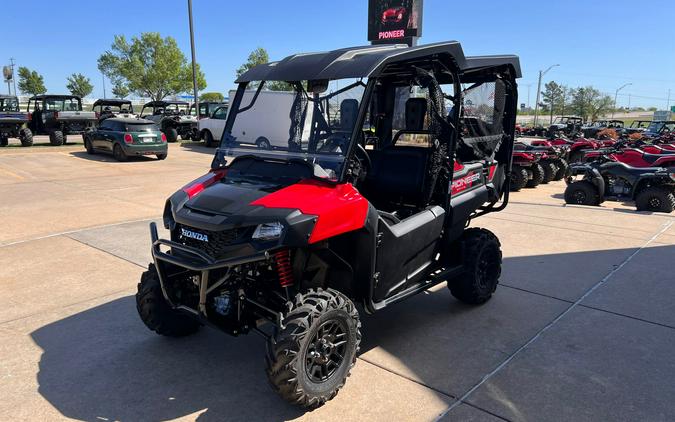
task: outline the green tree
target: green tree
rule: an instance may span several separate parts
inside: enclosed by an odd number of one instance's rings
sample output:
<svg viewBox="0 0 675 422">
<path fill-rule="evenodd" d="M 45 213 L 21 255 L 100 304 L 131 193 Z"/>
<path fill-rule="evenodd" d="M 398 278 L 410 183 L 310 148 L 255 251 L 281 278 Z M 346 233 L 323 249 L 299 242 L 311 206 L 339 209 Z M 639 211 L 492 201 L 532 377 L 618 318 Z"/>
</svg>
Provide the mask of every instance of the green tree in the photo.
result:
<svg viewBox="0 0 675 422">
<path fill-rule="evenodd" d="M 205 102 L 223 102 L 224 100 L 224 95 L 218 92 L 206 92 L 202 94 L 201 94 L 199 98 L 200 101 Z"/>
<path fill-rule="evenodd" d="M 611 97 L 604 95 L 599 91 L 591 86 L 576 89 L 572 97 L 571 109 L 579 116 L 586 120 L 590 119 L 594 120 L 610 111 L 613 106 L 613 101 Z"/>
<path fill-rule="evenodd" d="M 35 71 L 32 71 L 26 67 L 19 67 L 18 73 L 19 79 L 18 86 L 20 91 L 25 94 L 36 95 L 43 94 L 47 92 L 42 75 L 41 75 Z"/>
<path fill-rule="evenodd" d="M 79 73 L 75 73 L 67 78 L 67 83 L 66 87 L 72 94 L 83 98 L 87 96 L 92 92 L 94 87 L 91 83 L 90 79 Z"/>
<path fill-rule="evenodd" d="M 548 108 L 555 111 L 557 107 L 561 102 L 564 90 L 564 86 L 560 85 L 554 81 L 552 81 L 545 84 L 544 90 L 542 93 L 542 102 L 548 106 Z"/>
<path fill-rule="evenodd" d="M 159 33 L 141 33 L 140 37 L 133 37 L 130 44 L 123 35 L 116 35 L 110 50 L 102 54 L 98 60 L 98 69 L 113 82 L 113 86 L 122 85 L 131 92 L 157 100 L 180 93 L 192 91 L 192 69 L 185 56 L 179 48 L 175 40 L 171 37 L 162 38 Z M 205 89 L 206 85 L 205 76 L 197 64 L 197 90 Z"/>
<path fill-rule="evenodd" d="M 113 82 L 112 93 L 115 98 L 125 99 L 130 93 L 130 91 L 125 84 L 121 82 L 116 82 L 118 83 Z"/>
<path fill-rule="evenodd" d="M 262 47 L 258 47 L 249 54 L 247 61 L 238 68 L 235 75 L 238 77 L 257 65 L 264 64 L 269 62 L 269 56 L 266 50 Z M 276 91 L 293 91 L 294 89 L 293 85 L 287 82 L 281 81 L 267 81 L 265 84 L 265 89 Z M 258 82 L 253 82 L 248 85 L 249 88 L 257 88 L 259 84 Z"/>
<path fill-rule="evenodd" d="M 573 90 L 564 85 L 556 83 L 555 80 L 545 84 L 545 88 L 542 94 L 542 103 L 545 105 L 544 110 L 548 110 L 551 114 L 551 120 L 553 115 L 554 114 L 566 114 L 569 108 L 569 103 L 573 95 Z"/>
</svg>

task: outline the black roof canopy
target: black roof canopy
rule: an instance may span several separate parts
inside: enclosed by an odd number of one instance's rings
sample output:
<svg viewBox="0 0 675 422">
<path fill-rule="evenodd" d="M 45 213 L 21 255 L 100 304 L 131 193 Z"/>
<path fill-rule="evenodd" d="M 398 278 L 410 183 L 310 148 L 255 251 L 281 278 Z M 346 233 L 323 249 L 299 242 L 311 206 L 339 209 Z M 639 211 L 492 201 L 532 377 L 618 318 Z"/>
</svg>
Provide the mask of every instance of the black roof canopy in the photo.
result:
<svg viewBox="0 0 675 422">
<path fill-rule="evenodd" d="M 93 103 L 92 107 L 101 106 L 118 106 L 131 104 L 131 100 L 119 99 L 98 99 Z"/>
<path fill-rule="evenodd" d="M 184 101 L 167 101 L 161 100 L 159 101 L 152 101 L 147 103 L 143 105 L 144 109 L 146 107 L 165 107 L 169 105 L 182 105 L 189 106 L 189 103 Z"/>
<path fill-rule="evenodd" d="M 289 56 L 277 62 L 273 62 L 256 66 L 240 76 L 236 81 L 238 83 L 263 80 L 290 81 L 326 79 L 359 78 L 374 77 L 379 76 L 385 67 L 394 63 L 413 60 L 431 55 L 445 56 L 455 64 L 459 71 L 509 65 L 514 69 L 515 77 L 521 77 L 519 60 L 517 56 L 497 56 L 465 57 L 461 45 L 456 40 L 412 47 L 405 45 L 380 45 L 345 48 L 326 52 L 297 54 Z"/>
<path fill-rule="evenodd" d="M 29 99 L 30 100 L 42 100 L 47 98 L 66 99 L 76 99 L 81 101 L 81 97 L 75 95 L 63 94 L 42 94 L 40 95 L 34 96 Z"/>
<path fill-rule="evenodd" d="M 156 124 L 154 121 L 146 119 L 140 118 L 136 118 L 130 117 L 132 118 L 118 117 L 112 117 L 114 118 L 109 118 L 105 120 L 107 121 L 111 121 L 125 123 L 130 124 L 143 125 L 148 124 L 146 125 Z"/>
</svg>

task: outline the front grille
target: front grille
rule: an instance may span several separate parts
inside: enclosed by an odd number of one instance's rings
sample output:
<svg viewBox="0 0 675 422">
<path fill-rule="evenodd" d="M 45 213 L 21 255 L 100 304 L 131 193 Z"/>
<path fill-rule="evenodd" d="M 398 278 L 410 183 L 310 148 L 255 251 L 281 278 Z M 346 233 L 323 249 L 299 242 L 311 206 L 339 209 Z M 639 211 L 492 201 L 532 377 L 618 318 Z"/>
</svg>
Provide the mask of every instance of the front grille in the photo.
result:
<svg viewBox="0 0 675 422">
<path fill-rule="evenodd" d="M 211 231 L 203 230 L 177 224 L 175 229 L 174 236 L 175 241 L 184 245 L 198 249 L 204 252 L 213 258 L 220 259 L 225 257 L 226 253 L 225 249 L 229 246 L 242 241 L 248 237 L 251 228 L 237 228 L 220 231 Z M 184 236 L 182 228 L 194 234 L 206 236 L 207 240 L 200 240 L 196 238 Z"/>
</svg>

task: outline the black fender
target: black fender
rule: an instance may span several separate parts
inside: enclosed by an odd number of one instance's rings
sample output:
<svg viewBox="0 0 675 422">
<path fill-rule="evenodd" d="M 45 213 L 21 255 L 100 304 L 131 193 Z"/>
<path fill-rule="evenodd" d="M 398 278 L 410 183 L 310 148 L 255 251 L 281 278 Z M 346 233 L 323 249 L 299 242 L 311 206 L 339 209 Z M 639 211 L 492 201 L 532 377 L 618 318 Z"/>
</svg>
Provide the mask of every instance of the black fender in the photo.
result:
<svg viewBox="0 0 675 422">
<path fill-rule="evenodd" d="M 583 180 L 589 181 L 596 187 L 601 198 L 604 197 L 606 185 L 605 181 L 599 170 L 592 166 L 588 165 L 570 165 L 568 176 L 565 180 L 568 185 L 574 182 L 574 176 L 583 175 Z"/>
</svg>

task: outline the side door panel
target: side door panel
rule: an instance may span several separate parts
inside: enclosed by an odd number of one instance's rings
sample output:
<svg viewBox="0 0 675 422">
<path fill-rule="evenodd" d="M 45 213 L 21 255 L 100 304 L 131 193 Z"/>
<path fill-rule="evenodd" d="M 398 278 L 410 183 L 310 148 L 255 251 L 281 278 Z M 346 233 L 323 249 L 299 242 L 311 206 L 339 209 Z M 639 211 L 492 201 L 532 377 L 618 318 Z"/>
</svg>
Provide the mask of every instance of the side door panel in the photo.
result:
<svg viewBox="0 0 675 422">
<path fill-rule="evenodd" d="M 445 212 L 440 206 L 434 206 L 429 208 L 395 224 L 390 224 L 380 217 L 378 223 L 378 244 L 376 258 L 376 282 L 373 292 L 373 302 L 379 302 L 421 282 L 426 274 L 426 270 L 434 261 L 445 219 Z"/>
</svg>

